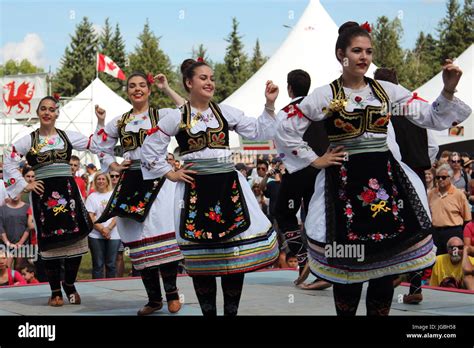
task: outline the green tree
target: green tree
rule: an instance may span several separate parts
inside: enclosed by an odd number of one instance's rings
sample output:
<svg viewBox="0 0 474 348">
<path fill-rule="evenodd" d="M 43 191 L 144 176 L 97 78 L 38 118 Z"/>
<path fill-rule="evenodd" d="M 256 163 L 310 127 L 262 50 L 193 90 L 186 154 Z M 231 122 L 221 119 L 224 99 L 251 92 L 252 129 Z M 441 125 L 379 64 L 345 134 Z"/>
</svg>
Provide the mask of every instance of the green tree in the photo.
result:
<svg viewBox="0 0 474 348">
<path fill-rule="evenodd" d="M 241 40 L 242 38 L 238 32 L 238 26 L 239 24 L 235 16 L 232 20 L 232 31 L 225 40 L 229 43 L 226 49 L 226 54 L 224 58 L 224 67 L 219 64 L 216 64 L 215 69 L 215 73 L 217 81 L 217 86 L 216 99 L 222 101 L 240 87 L 250 76 L 250 70 L 247 56 L 244 51 L 244 46 Z"/>
<path fill-rule="evenodd" d="M 45 71 L 41 68 L 36 66 L 26 59 L 21 60 L 19 63 L 11 59 L 4 64 L 6 65 L 0 64 L 0 76 L 10 75 L 25 74 L 40 73 Z"/>
<path fill-rule="evenodd" d="M 421 31 L 417 39 L 415 49 L 408 52 L 405 61 L 403 79 L 402 84 L 408 89 L 413 90 L 421 86 L 439 72 L 441 68 L 441 64 L 439 62 L 439 50 L 438 43 L 429 33 L 426 37 Z"/>
<path fill-rule="evenodd" d="M 385 16 L 377 18 L 377 22 L 372 33 L 372 43 L 374 50 L 373 61 L 377 66 L 382 67 L 393 68 L 400 69 L 403 65 L 403 59 L 404 53 L 399 43 L 403 33 L 403 30 L 399 19 L 397 18 L 391 21 Z M 400 77 L 400 70 L 398 74 Z"/>
<path fill-rule="evenodd" d="M 53 91 L 59 93 L 64 96 L 74 96 L 78 94 L 94 80 L 96 74 L 97 54 L 97 49 L 98 39 L 95 33 L 91 22 L 85 16 L 82 21 L 76 26 L 75 34 L 71 38 L 70 46 L 65 49 L 65 53 L 61 60 L 61 65 L 53 80 Z"/>
<path fill-rule="evenodd" d="M 463 10 L 461 14 L 461 21 L 462 35 L 464 39 L 464 50 L 471 46 L 470 45 L 474 43 L 474 8 L 472 0 L 464 0 L 464 5 Z"/>
<path fill-rule="evenodd" d="M 109 57 L 126 73 L 125 68 L 126 55 L 125 50 L 125 44 L 120 32 L 119 26 L 117 23 L 114 34 L 108 18 L 106 18 L 104 29 L 99 38 L 99 53 L 103 54 Z M 119 79 L 113 77 L 105 73 L 99 73 L 100 79 L 111 89 L 123 97 L 127 97 L 124 91 L 123 92 L 125 82 Z"/>
<path fill-rule="evenodd" d="M 250 62 L 250 69 L 252 74 L 256 73 L 260 68 L 262 66 L 263 66 L 268 59 L 268 57 L 263 56 L 263 54 L 261 50 L 259 41 L 257 38 L 256 43 L 253 51 L 253 55 L 252 58 Z"/>
<path fill-rule="evenodd" d="M 438 27 L 440 48 L 440 56 L 441 60 L 448 58 L 455 58 L 464 51 L 467 46 L 464 41 L 463 33 L 464 25 L 459 3 L 455 0 L 449 0 L 447 4 L 447 14 L 440 22 Z"/>
<path fill-rule="evenodd" d="M 146 74 L 150 73 L 154 75 L 158 73 L 162 73 L 166 75 L 171 87 L 175 89 L 176 83 L 176 75 L 171 65 L 169 57 L 159 48 L 159 39 L 150 29 L 148 19 L 144 26 L 143 32 L 138 36 L 139 43 L 135 48 L 135 52 L 129 55 L 129 60 L 130 64 L 128 69 L 129 73 L 136 71 L 142 71 Z M 173 107 L 174 103 L 167 97 L 156 89 L 156 87 L 152 87 L 153 92 L 150 98 L 150 104 L 155 107 Z"/>
</svg>

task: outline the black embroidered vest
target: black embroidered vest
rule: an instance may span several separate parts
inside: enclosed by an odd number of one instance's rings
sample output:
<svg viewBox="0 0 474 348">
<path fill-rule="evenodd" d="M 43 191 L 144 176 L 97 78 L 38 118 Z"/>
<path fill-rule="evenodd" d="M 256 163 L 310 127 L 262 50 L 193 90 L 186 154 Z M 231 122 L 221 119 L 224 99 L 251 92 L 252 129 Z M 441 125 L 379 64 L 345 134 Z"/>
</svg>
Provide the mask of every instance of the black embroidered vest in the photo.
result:
<svg viewBox="0 0 474 348">
<path fill-rule="evenodd" d="M 182 111 L 182 117 L 180 127 L 180 131 L 175 135 L 180 148 L 180 155 L 199 151 L 207 147 L 209 148 L 222 149 L 229 148 L 229 133 L 228 124 L 217 104 L 211 101 L 210 106 L 212 112 L 219 124 L 217 128 L 207 128 L 206 131 L 201 131 L 195 134 L 190 133 L 192 120 L 191 117 L 191 107 L 189 102 L 184 105 Z"/>
<path fill-rule="evenodd" d="M 330 111 L 330 116 L 325 119 L 324 122 L 330 143 L 333 142 L 348 139 L 355 138 L 366 132 L 387 134 L 387 129 L 390 116 L 386 112 L 390 102 L 389 97 L 380 84 L 375 80 L 365 77 L 365 81 L 368 83 L 374 94 L 381 102 L 382 106 L 373 106 L 369 105 L 362 109 L 355 109 L 351 112 L 346 111 L 344 107 L 339 111 Z M 334 99 L 338 95 L 343 98 L 346 98 L 342 84 L 341 77 L 330 84 Z"/>
<path fill-rule="evenodd" d="M 129 118 L 133 110 L 133 109 L 128 112 L 122 115 L 117 124 L 118 128 L 119 137 L 123 152 L 131 151 L 141 147 L 147 135 L 147 129 L 140 128 L 138 132 L 126 131 L 126 125 L 130 122 Z M 150 107 L 148 113 L 150 120 L 151 124 L 151 128 L 157 127 L 159 119 L 159 113 L 157 109 Z"/>
<path fill-rule="evenodd" d="M 39 128 L 30 134 L 31 138 L 31 142 L 32 146 L 28 152 L 25 156 L 28 163 L 32 168 L 34 170 L 47 165 L 54 163 L 62 163 L 69 164 L 69 161 L 72 154 L 72 145 L 65 132 L 56 128 L 57 135 L 60 136 L 64 143 L 64 149 L 54 149 L 42 152 L 40 152 L 43 143 L 40 141 Z"/>
</svg>

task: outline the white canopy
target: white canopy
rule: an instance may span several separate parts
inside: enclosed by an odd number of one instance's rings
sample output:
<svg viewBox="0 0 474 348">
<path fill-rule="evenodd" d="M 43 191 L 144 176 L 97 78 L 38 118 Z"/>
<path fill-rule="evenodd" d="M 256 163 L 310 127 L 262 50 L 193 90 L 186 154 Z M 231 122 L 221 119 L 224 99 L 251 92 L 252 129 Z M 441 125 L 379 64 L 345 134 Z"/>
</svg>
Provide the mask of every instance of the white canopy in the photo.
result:
<svg viewBox="0 0 474 348">
<path fill-rule="evenodd" d="M 24 136 L 28 134 L 32 131 L 38 127 L 30 125 L 28 126 L 23 123 L 21 123 L 14 119 L 6 117 L 2 117 L 0 120 L 0 129 L 1 127 L 0 136 L 0 148 L 7 146 L 12 143 Z"/>
<path fill-rule="evenodd" d="M 473 75 L 474 45 L 472 45 L 453 62 L 462 69 L 463 74 L 457 87 L 458 93 L 457 91 L 456 96 L 472 108 L 474 99 L 473 96 Z M 450 136 L 448 130 L 442 131 L 432 131 L 439 146 L 440 145 L 461 142 L 461 141 L 474 140 L 474 120 L 471 113 L 471 116 L 464 122 L 459 125 L 464 127 L 464 136 Z M 440 72 L 430 80 L 414 91 L 422 98 L 432 103 L 439 95 L 443 88 L 442 72 Z"/>
<path fill-rule="evenodd" d="M 287 75 L 290 71 L 301 68 L 310 74 L 312 81 L 311 87 L 312 89 L 331 82 L 340 76 L 342 72 L 341 66 L 335 56 L 335 45 L 338 35 L 338 27 L 318 0 L 311 0 L 301 17 L 281 46 L 261 68 L 243 85 L 223 102 L 242 110 L 249 116 L 257 117 L 262 113 L 265 101 L 264 90 L 266 81 L 271 80 L 279 86 L 280 92 L 276 104 L 277 110 L 288 104 L 290 100 L 286 91 L 287 83 Z M 230 147 L 240 147 L 238 134 L 232 132 L 230 138 Z M 368 71 L 368 76 L 372 76 L 376 67 L 373 63 Z"/>
<path fill-rule="evenodd" d="M 97 123 L 97 119 L 95 115 L 95 104 L 106 110 L 107 115 L 106 122 L 114 117 L 124 113 L 132 108 L 131 104 L 126 101 L 109 88 L 109 87 L 97 77 L 93 82 L 75 97 L 64 105 L 60 110 L 60 114 L 56 124 L 57 128 L 64 130 L 68 130 L 77 131 L 87 136 L 91 134 L 95 131 Z"/>
</svg>

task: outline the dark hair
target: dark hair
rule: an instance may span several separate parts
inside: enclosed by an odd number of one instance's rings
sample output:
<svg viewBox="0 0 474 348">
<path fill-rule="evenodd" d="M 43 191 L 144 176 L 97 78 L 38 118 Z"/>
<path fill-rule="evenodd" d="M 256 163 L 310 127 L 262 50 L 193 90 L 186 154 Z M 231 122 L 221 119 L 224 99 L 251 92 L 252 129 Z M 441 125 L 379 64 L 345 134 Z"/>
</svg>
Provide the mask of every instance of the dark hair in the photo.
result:
<svg viewBox="0 0 474 348">
<path fill-rule="evenodd" d="M 387 81 L 395 84 L 398 85 L 398 80 L 397 71 L 393 68 L 378 68 L 374 73 L 374 79 L 377 80 Z"/>
<path fill-rule="evenodd" d="M 126 84 L 126 85 L 128 89 L 128 85 L 131 78 L 138 76 L 142 77 L 146 82 L 149 89 L 151 89 L 151 84 L 149 80 L 148 82 L 148 78 L 147 76 L 144 72 L 140 71 L 134 71 L 133 73 L 128 76 Z"/>
<path fill-rule="evenodd" d="M 182 62 L 180 69 L 183 77 L 182 79 L 183 85 L 186 91 L 189 93 L 190 91 L 186 84 L 186 80 L 192 80 L 193 77 L 195 73 L 195 69 L 201 66 L 209 66 L 203 61 L 197 61 L 193 59 L 187 59 Z"/>
<path fill-rule="evenodd" d="M 299 69 L 292 71 L 288 73 L 287 78 L 287 84 L 291 87 L 294 97 L 307 96 L 311 83 L 311 79 L 309 74 L 306 71 Z"/>
<path fill-rule="evenodd" d="M 337 50 L 340 49 L 345 52 L 346 48 L 350 45 L 351 42 L 354 37 L 363 36 L 368 37 L 371 41 L 371 37 L 368 31 L 360 26 L 357 22 L 349 21 L 340 26 L 338 31 L 339 35 L 336 44 L 335 49 L 336 57 L 339 61 L 337 54 Z"/>
<path fill-rule="evenodd" d="M 256 166 L 263 164 L 268 168 L 269 165 L 267 161 L 261 160 L 257 160 L 257 164 Z"/>
<path fill-rule="evenodd" d="M 22 265 L 21 270 L 25 269 L 26 267 L 27 272 L 32 273 L 36 273 L 36 271 L 35 266 L 32 265 L 28 263 L 24 263 L 26 264 Z"/>
<path fill-rule="evenodd" d="M 378 80 L 387 81 L 395 84 L 399 84 L 399 83 L 396 70 L 393 68 L 378 68 L 374 73 L 374 79 Z"/>
<path fill-rule="evenodd" d="M 24 166 L 22 169 L 22 176 L 25 176 L 28 172 L 33 171 L 33 168 L 30 166 Z"/>
<path fill-rule="evenodd" d="M 295 253 L 291 252 L 288 252 L 286 255 L 285 260 L 287 261 L 291 258 L 295 258 L 297 257 Z"/>
<path fill-rule="evenodd" d="M 175 157 L 173 153 L 168 152 L 167 155 L 167 156 L 171 156 L 170 155 L 174 158 L 172 159 L 175 160 Z"/>
<path fill-rule="evenodd" d="M 71 155 L 70 160 L 79 161 L 80 163 L 80 158 L 79 157 L 75 155 Z"/>
<path fill-rule="evenodd" d="M 39 109 L 43 101 L 48 100 L 50 100 L 54 102 L 56 106 L 56 109 L 59 107 L 57 106 L 58 102 L 60 101 L 52 96 L 44 96 L 39 102 L 36 111 L 37 115 L 39 113 Z"/>
</svg>

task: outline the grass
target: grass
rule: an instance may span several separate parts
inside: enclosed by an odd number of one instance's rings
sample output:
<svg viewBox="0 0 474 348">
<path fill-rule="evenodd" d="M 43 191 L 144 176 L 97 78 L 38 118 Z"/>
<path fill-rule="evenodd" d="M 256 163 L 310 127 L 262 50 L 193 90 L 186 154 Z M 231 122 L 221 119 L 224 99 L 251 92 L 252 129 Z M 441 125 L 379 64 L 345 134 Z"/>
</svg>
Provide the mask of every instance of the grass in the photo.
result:
<svg viewBox="0 0 474 348">
<path fill-rule="evenodd" d="M 81 264 L 79 270 L 77 278 L 77 280 L 88 280 L 92 279 L 92 261 L 91 252 L 90 252 L 85 255 L 82 258 Z M 124 256 L 124 276 L 128 276 L 130 274 L 131 270 L 131 261 L 129 257 L 125 255 Z"/>
</svg>

